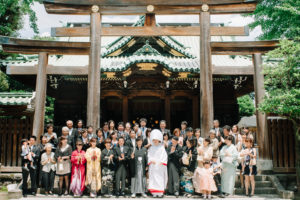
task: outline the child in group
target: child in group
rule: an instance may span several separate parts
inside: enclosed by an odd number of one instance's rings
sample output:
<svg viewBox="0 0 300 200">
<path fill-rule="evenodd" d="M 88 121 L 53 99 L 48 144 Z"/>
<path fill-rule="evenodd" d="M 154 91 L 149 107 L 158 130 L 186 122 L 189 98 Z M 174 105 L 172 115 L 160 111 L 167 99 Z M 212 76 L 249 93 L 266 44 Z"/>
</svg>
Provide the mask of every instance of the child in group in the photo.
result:
<svg viewBox="0 0 300 200">
<path fill-rule="evenodd" d="M 243 156 L 242 161 L 242 170 L 243 174 L 245 171 L 245 167 L 248 166 L 249 166 L 249 171 L 250 171 L 249 175 L 250 177 L 253 173 L 253 166 L 257 165 L 256 164 L 255 151 L 253 148 L 252 143 L 253 145 L 252 141 L 252 139 L 250 143 L 250 139 L 246 139 L 246 144 L 250 144 L 250 147 L 245 149 L 244 152 L 241 153 L 245 155 Z M 251 155 L 253 156 L 250 156 Z"/>
<path fill-rule="evenodd" d="M 22 139 L 21 142 L 22 145 L 21 150 L 21 156 L 24 157 L 28 157 L 26 158 L 25 159 L 24 167 L 23 169 L 27 171 L 29 171 L 28 167 L 28 163 L 30 163 L 31 168 L 34 169 L 36 168 L 33 165 L 32 158 L 28 144 L 28 140 L 26 139 Z"/>
<path fill-rule="evenodd" d="M 211 168 L 210 161 L 208 161 L 208 160 L 204 162 L 204 166 L 201 168 L 202 167 L 197 167 L 194 177 L 195 178 L 194 185 L 196 192 L 201 193 L 203 194 L 203 198 L 206 199 L 211 199 L 211 192 L 217 191 L 217 190 L 213 176 L 213 169 Z"/>
<path fill-rule="evenodd" d="M 213 154 L 211 167 L 213 170 L 213 177 L 218 190 L 218 192 L 221 196 L 221 174 L 220 176 L 221 172 L 221 165 L 218 161 L 218 156 L 214 155 Z"/>
</svg>

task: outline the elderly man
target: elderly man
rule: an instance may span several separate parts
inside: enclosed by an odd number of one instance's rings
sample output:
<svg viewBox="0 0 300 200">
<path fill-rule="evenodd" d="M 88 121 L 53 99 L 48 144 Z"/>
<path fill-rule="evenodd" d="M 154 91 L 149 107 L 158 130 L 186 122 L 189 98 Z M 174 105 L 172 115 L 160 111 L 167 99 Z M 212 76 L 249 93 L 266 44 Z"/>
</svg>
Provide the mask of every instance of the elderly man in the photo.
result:
<svg viewBox="0 0 300 200">
<path fill-rule="evenodd" d="M 164 136 L 165 133 L 168 134 L 169 138 L 173 137 L 172 136 L 169 129 L 166 129 L 166 121 L 165 120 L 161 120 L 159 124 L 160 126 L 160 130 Z"/>
<path fill-rule="evenodd" d="M 78 132 L 77 129 L 73 128 L 73 122 L 72 120 L 68 120 L 66 123 L 68 130 L 68 134 L 72 139 L 72 144 L 73 144 L 72 147 L 73 150 L 75 150 L 75 145 L 76 142 L 79 135 L 78 136 Z M 68 140 L 69 142 L 69 139 Z"/>
<path fill-rule="evenodd" d="M 63 126 L 65 127 L 62 127 L 62 136 L 65 136 L 67 139 L 67 143 L 73 148 L 71 149 L 75 149 L 76 143 L 74 142 L 74 138 L 70 135 L 69 134 L 69 128 L 67 126 Z M 60 141 L 60 137 L 58 140 Z"/>
</svg>

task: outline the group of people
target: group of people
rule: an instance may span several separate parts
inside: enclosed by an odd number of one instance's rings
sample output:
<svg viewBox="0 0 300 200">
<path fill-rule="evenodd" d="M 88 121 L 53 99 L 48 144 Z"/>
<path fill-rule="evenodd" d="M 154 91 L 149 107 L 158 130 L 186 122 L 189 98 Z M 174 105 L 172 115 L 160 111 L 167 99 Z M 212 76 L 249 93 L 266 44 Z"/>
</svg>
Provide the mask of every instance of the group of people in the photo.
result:
<svg viewBox="0 0 300 200">
<path fill-rule="evenodd" d="M 59 190 L 58 195 L 67 195 L 71 193 L 77 198 L 88 192 L 91 198 L 101 194 L 106 197 L 131 195 L 132 199 L 138 195 L 145 197 L 150 194 L 155 197 L 162 197 L 166 193 L 177 197 L 182 194 L 187 197 L 197 194 L 210 200 L 212 191 L 224 198 L 228 195 L 232 195 L 234 191 L 237 167 L 240 171 L 241 187 L 245 188 L 246 195 L 254 195 L 255 183 L 254 177 L 257 173 L 256 164 L 256 150 L 253 146 L 255 138 L 246 126 L 239 130 L 238 125 L 219 127 L 219 121 L 215 120 L 209 134 L 201 133 L 199 129 L 193 130 L 185 120 L 181 124 L 181 129 L 177 128 L 171 133 L 166 127 L 166 120 L 161 120 L 159 124 L 160 128 L 156 129 L 147 128 L 147 120 L 142 118 L 138 124 L 125 123 L 121 122 L 116 125 L 114 121 L 105 122 L 102 128 L 95 129 L 91 126 L 83 127 L 82 119 L 78 121 L 77 128 L 73 128 L 73 122 L 68 120 L 62 130 L 60 138 L 53 130 L 53 125 L 48 123 L 46 132 L 42 135 L 40 144 L 36 144 L 36 136 L 31 136 L 28 140 L 23 138 L 21 148 L 23 184 L 23 196 L 27 197 L 27 179 L 30 175 L 31 183 L 31 194 L 35 196 L 38 183 L 45 189 L 45 195 L 53 195 L 55 175 L 59 177 Z M 251 192 L 248 191 L 251 183 Z M 201 137 L 208 134 L 208 137 Z"/>
</svg>

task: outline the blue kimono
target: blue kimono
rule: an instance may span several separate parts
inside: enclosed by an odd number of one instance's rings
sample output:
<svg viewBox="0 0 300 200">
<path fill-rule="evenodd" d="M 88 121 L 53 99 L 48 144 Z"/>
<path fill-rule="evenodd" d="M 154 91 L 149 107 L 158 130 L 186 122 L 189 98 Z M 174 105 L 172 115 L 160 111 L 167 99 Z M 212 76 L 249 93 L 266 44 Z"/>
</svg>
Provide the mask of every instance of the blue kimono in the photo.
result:
<svg viewBox="0 0 300 200">
<path fill-rule="evenodd" d="M 223 193 L 232 194 L 233 194 L 235 184 L 236 168 L 238 164 L 237 161 L 238 156 L 238 152 L 236 148 L 232 143 L 230 146 L 225 145 L 221 150 L 220 155 L 221 160 L 222 158 L 222 163 L 221 182 L 221 190 Z M 230 155 L 229 156 L 225 156 L 226 152 Z"/>
</svg>

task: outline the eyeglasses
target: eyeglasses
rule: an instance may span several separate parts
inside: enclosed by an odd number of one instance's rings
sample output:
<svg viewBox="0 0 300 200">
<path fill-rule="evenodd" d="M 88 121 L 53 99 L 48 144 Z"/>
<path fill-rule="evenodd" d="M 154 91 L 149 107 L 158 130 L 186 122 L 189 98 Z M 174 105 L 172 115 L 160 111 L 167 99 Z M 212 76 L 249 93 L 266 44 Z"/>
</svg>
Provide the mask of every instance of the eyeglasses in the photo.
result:
<svg viewBox="0 0 300 200">
<path fill-rule="evenodd" d="M 75 144 L 78 146 L 82 146 L 82 144 Z"/>
</svg>

